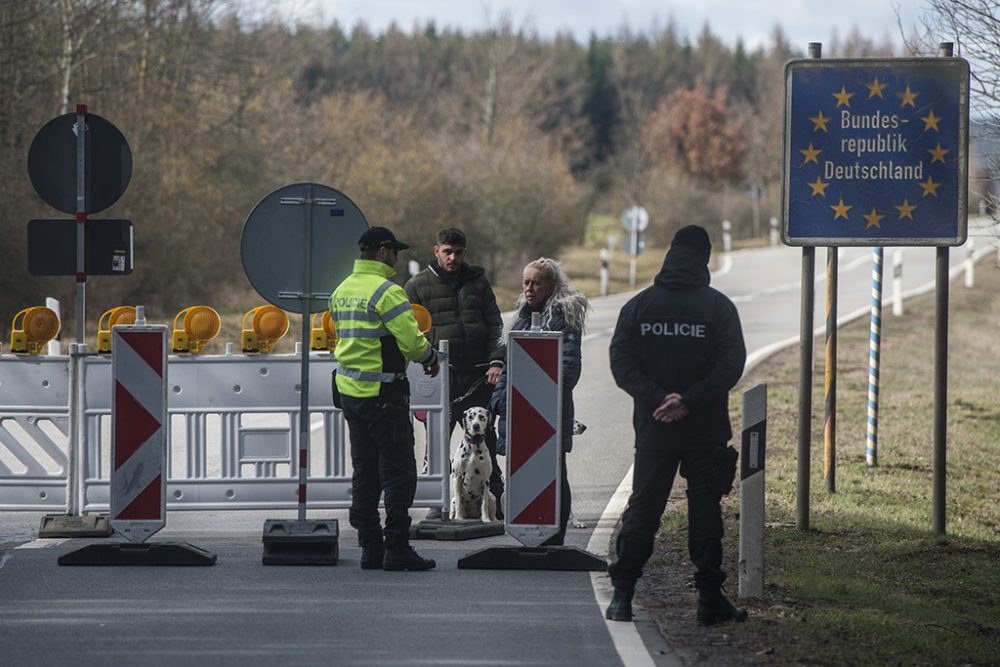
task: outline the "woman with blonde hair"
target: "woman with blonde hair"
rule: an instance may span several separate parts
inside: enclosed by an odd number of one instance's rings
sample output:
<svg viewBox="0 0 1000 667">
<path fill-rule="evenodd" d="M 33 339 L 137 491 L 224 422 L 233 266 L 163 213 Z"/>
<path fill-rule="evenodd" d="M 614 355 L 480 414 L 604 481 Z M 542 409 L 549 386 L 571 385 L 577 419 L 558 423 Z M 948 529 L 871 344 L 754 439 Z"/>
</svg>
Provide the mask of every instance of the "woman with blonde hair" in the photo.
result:
<svg viewBox="0 0 1000 667">
<path fill-rule="evenodd" d="M 542 257 L 527 264 L 523 269 L 522 292 L 517 301 L 517 319 L 503 332 L 502 343 L 506 344 L 510 332 L 529 330 L 533 313 L 539 313 L 541 328 L 548 331 L 559 331 L 563 333 L 562 356 L 562 395 L 561 500 L 560 531 L 544 544 L 551 545 L 563 544 L 571 509 L 571 494 L 567 476 L 565 454 L 571 451 L 574 428 L 574 406 L 572 392 L 580 377 L 582 365 L 581 354 L 581 343 L 590 306 L 586 297 L 570 285 L 558 262 Z M 490 401 L 490 407 L 499 417 L 499 433 L 497 448 L 498 454 L 506 454 L 506 391 L 507 377 L 505 369 Z"/>
</svg>

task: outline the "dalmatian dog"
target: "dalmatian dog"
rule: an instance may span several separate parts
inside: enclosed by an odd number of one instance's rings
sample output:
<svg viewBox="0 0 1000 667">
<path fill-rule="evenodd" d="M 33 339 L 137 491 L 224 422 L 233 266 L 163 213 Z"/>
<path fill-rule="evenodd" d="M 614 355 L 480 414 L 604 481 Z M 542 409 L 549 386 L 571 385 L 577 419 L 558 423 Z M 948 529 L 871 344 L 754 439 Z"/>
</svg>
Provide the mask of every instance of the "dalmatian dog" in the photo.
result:
<svg viewBox="0 0 1000 667">
<path fill-rule="evenodd" d="M 485 434 L 490 427 L 491 417 L 489 410 L 482 407 L 471 407 L 463 413 L 461 424 L 465 432 L 464 438 L 451 457 L 451 470 L 450 481 L 452 498 L 450 512 L 450 519 L 468 519 L 488 521 L 496 521 L 496 499 L 489 489 L 489 481 L 492 471 L 492 463 L 485 441 Z"/>
</svg>

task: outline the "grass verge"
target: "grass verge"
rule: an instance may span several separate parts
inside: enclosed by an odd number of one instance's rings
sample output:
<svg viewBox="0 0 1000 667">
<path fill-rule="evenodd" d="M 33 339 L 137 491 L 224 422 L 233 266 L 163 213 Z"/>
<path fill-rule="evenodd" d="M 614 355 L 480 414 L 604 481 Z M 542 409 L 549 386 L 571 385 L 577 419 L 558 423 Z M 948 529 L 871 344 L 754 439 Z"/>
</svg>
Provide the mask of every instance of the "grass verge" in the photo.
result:
<svg viewBox="0 0 1000 667">
<path fill-rule="evenodd" d="M 796 504 L 798 348 L 784 351 L 758 367 L 733 394 L 731 405 L 736 434 L 740 420 L 740 391 L 763 381 L 768 385 L 768 419 L 764 598 L 741 601 L 751 610 L 751 622 L 720 630 L 756 662 L 775 664 L 901 664 L 996 665 L 1000 659 L 1000 431 L 1000 336 L 1000 272 L 993 261 L 980 264 L 974 290 L 953 283 L 950 299 L 947 494 L 947 535 L 941 538 L 931 531 L 933 456 L 933 293 L 910 301 L 902 318 L 883 311 L 878 467 L 865 465 L 868 317 L 841 329 L 838 342 L 836 493 L 825 491 L 823 464 L 823 340 L 816 340 L 813 397 L 809 532 L 795 529 Z M 652 568 L 690 569 L 686 552 L 686 513 L 683 502 L 672 502 L 664 522 Z M 723 499 L 727 533 L 724 546 L 730 594 L 735 597 L 738 547 L 738 493 Z"/>
</svg>

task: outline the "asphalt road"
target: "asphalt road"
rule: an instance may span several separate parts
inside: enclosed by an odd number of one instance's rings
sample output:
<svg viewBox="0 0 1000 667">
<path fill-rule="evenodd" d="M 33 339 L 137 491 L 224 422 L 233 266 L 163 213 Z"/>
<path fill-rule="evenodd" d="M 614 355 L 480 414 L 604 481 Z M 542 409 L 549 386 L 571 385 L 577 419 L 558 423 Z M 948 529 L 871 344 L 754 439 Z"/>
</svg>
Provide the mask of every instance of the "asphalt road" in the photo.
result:
<svg viewBox="0 0 1000 667">
<path fill-rule="evenodd" d="M 461 556 L 488 545 L 515 543 L 509 536 L 460 542 L 415 541 L 419 551 L 438 560 L 437 570 L 425 573 L 393 573 L 360 570 L 355 538 L 342 511 L 310 512 L 310 518 L 340 518 L 341 562 L 335 567 L 266 567 L 261 565 L 263 520 L 295 515 L 277 512 L 174 512 L 154 541 L 185 541 L 218 554 L 218 564 L 204 568 L 58 567 L 56 557 L 84 545 L 86 540 L 34 540 L 40 513 L 0 513 L 0 646 L 4 665 L 192 664 L 262 666 L 276 664 L 392 665 L 396 664 L 613 665 L 622 663 L 588 573 L 458 570 L 456 563 Z M 567 544 L 586 548 L 596 524 L 631 465 L 630 399 L 613 385 L 606 351 L 618 310 L 629 294 L 595 299 L 583 353 L 583 375 L 576 391 L 577 415 L 589 428 L 576 442 L 568 462 L 576 516 L 589 527 L 569 530 Z M 781 247 L 734 253 L 712 281 L 739 306 L 749 351 L 761 350 L 799 334 L 801 250 Z M 840 315 L 866 308 L 870 302 L 871 250 L 858 248 L 840 251 Z M 933 281 L 935 250 L 906 248 L 904 278 L 907 291 Z M 816 326 L 823 325 L 825 250 L 816 250 Z M 980 252 L 995 252 L 996 235 L 986 229 L 977 241 Z M 651 637 L 653 659 L 646 664 L 670 662 L 670 655 L 660 656 L 659 637 Z M 957 268 L 965 252 L 952 250 L 952 266 Z M 607 544 L 597 544 L 594 550 L 604 556 Z M 891 272 L 887 249 L 886 290 Z"/>
</svg>

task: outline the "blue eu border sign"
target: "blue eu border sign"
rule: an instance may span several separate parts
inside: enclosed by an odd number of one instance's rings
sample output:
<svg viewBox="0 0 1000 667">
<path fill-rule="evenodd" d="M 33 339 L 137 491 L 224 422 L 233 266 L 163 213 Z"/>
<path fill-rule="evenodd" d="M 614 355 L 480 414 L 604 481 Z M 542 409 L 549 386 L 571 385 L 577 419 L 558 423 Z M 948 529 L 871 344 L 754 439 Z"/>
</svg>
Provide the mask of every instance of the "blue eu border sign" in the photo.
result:
<svg viewBox="0 0 1000 667">
<path fill-rule="evenodd" d="M 922 59 L 872 59 L 856 60 L 814 59 L 789 61 L 785 68 L 785 133 L 783 199 L 783 241 L 792 246 L 956 246 L 965 243 L 967 230 L 968 113 L 969 65 L 961 58 L 930 58 Z"/>
</svg>

